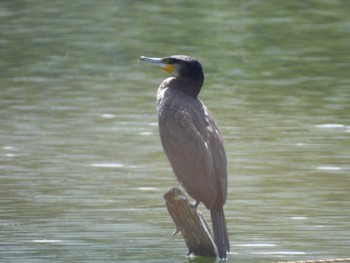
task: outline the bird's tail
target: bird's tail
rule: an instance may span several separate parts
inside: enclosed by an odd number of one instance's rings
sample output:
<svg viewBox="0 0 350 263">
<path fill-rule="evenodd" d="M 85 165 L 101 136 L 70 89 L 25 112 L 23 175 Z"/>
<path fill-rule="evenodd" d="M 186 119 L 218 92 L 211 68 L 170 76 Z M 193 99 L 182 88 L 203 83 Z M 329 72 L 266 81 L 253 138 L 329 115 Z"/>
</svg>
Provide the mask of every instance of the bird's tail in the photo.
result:
<svg viewBox="0 0 350 263">
<path fill-rule="evenodd" d="M 211 217 L 213 228 L 215 243 L 218 251 L 219 257 L 220 259 L 224 259 L 227 258 L 227 253 L 230 249 L 230 247 L 227 229 L 226 224 L 225 217 L 223 209 L 219 211 L 215 211 L 213 208 L 211 211 Z"/>
</svg>

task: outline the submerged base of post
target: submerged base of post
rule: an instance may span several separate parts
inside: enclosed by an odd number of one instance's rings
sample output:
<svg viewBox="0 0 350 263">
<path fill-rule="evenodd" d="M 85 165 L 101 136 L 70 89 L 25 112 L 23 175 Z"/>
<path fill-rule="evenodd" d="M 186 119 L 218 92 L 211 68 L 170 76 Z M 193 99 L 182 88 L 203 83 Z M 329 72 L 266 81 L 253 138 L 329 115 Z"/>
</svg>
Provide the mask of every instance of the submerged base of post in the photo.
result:
<svg viewBox="0 0 350 263">
<path fill-rule="evenodd" d="M 176 227 L 175 233 L 181 232 L 183 236 L 187 246 L 189 249 L 189 254 L 193 254 L 197 256 L 216 257 L 218 255 L 211 230 L 209 226 L 205 220 L 201 212 L 196 209 L 191 205 L 186 196 L 179 188 L 171 188 L 164 196 L 166 201 L 166 205 L 170 215 L 175 223 Z"/>
</svg>

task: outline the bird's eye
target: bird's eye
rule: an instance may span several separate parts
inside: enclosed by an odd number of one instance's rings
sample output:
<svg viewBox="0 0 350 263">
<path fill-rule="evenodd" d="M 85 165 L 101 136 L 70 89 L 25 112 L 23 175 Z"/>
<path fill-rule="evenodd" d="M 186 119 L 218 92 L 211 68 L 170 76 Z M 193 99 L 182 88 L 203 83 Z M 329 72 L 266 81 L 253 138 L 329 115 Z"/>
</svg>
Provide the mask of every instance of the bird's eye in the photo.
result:
<svg viewBox="0 0 350 263">
<path fill-rule="evenodd" d="M 171 62 L 169 58 L 165 58 L 161 61 L 166 64 L 171 64 Z"/>
</svg>

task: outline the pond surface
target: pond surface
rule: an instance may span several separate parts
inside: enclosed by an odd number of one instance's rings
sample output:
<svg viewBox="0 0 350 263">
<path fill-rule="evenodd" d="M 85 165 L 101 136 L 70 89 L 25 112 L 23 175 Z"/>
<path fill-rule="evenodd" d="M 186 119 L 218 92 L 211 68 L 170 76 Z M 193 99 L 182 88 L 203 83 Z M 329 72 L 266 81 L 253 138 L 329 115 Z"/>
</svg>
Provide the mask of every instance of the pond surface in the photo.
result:
<svg viewBox="0 0 350 263">
<path fill-rule="evenodd" d="M 206 78 L 201 97 L 215 117 L 222 133 L 228 157 L 229 191 L 225 210 L 231 242 L 230 262 L 273 262 L 277 261 L 349 257 L 350 233 L 350 2 L 337 0 L 309 1 L 214 1 L 210 4 L 203 1 L 32 1 L 0 1 L 0 114 L 0 262 L 186 262 L 187 249 L 181 235 L 171 237 L 174 226 L 164 204 L 163 194 L 178 184 L 162 151 L 158 135 L 155 96 L 158 85 L 167 76 L 156 68 L 136 62 L 139 56 L 166 56 L 174 54 L 186 54 L 198 58 L 204 67 Z M 200 205 L 201 210 L 209 217 L 204 207 Z"/>
</svg>

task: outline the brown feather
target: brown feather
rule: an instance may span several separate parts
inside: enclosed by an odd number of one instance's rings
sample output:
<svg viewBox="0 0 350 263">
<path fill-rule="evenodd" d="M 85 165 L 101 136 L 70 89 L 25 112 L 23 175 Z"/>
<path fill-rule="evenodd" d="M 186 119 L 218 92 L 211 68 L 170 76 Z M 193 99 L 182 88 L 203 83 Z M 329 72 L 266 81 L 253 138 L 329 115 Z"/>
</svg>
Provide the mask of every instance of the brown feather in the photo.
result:
<svg viewBox="0 0 350 263">
<path fill-rule="evenodd" d="M 208 209 L 214 209 L 221 210 L 226 200 L 227 188 L 226 162 L 226 157 L 219 131 L 213 118 L 203 103 L 197 98 L 193 98 L 189 96 L 180 89 L 177 89 L 175 85 L 181 85 L 181 83 L 174 78 L 167 78 L 160 86 L 158 90 L 159 130 L 163 148 L 170 162 L 174 172 L 177 178 L 186 190 L 196 201 L 203 202 Z"/>
</svg>

